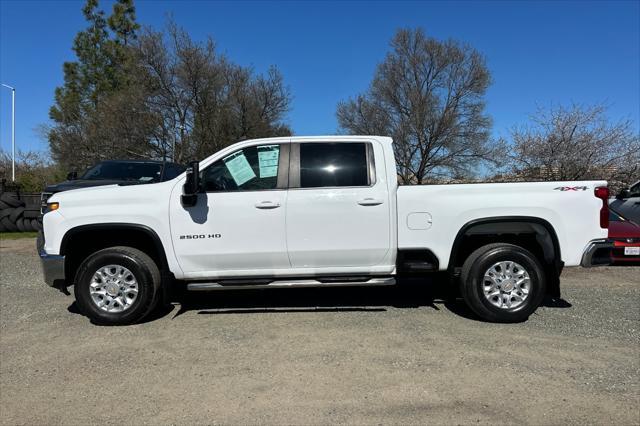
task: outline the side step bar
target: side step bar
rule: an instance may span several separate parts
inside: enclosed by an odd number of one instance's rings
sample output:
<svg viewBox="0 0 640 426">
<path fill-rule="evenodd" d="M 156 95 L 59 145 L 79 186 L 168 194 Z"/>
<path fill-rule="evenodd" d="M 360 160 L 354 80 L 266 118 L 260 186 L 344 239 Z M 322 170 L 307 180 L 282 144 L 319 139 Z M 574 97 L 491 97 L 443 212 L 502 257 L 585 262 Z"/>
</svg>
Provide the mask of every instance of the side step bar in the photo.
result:
<svg viewBox="0 0 640 426">
<path fill-rule="evenodd" d="M 187 289 L 191 291 L 201 291 L 220 290 L 243 289 L 280 288 L 305 287 L 322 287 L 345 286 L 384 286 L 397 284 L 394 277 L 372 278 L 362 278 L 356 281 L 351 277 L 333 277 L 332 278 L 302 279 L 260 280 L 254 280 L 248 279 L 244 281 L 239 280 L 214 282 L 191 282 L 187 284 Z M 261 281 L 259 284 L 255 281 Z"/>
</svg>

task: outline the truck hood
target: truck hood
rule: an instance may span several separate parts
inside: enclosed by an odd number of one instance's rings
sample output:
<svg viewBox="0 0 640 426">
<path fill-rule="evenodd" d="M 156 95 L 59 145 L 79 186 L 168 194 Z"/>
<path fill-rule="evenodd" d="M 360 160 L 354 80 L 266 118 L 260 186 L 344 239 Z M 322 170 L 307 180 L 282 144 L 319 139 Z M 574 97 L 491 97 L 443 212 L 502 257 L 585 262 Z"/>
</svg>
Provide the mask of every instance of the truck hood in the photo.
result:
<svg viewBox="0 0 640 426">
<path fill-rule="evenodd" d="M 135 182 L 120 180 L 92 180 L 78 179 L 76 180 L 66 181 L 56 184 L 47 186 L 44 190 L 44 192 L 51 193 L 56 193 L 71 190 L 86 188 L 96 187 L 101 186 L 121 184 L 139 184 L 139 182 Z"/>
<path fill-rule="evenodd" d="M 127 181 L 123 182 L 105 184 L 98 186 L 91 186 L 74 188 L 73 190 L 59 191 L 50 197 L 49 201 L 59 202 L 63 203 L 64 207 L 75 205 L 91 204 L 95 205 L 99 204 L 110 205 L 112 208 L 115 204 L 119 206 L 128 203 L 138 203 L 143 200 L 146 202 L 155 202 L 158 194 L 164 193 L 164 189 L 170 190 L 176 182 L 171 181 L 154 183 L 140 183 Z"/>
<path fill-rule="evenodd" d="M 640 238 L 640 227 L 631 222 L 627 221 L 610 221 L 608 231 L 609 238 Z"/>
</svg>

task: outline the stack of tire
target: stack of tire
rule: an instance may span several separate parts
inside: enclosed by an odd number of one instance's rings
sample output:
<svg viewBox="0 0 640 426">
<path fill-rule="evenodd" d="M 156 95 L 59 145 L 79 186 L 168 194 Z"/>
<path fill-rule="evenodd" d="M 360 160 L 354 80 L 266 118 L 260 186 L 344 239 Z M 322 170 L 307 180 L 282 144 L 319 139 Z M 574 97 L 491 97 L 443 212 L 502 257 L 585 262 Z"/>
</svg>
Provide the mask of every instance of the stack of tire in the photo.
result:
<svg viewBox="0 0 640 426">
<path fill-rule="evenodd" d="M 42 224 L 41 220 L 40 207 L 37 205 L 26 206 L 24 201 L 20 197 L 19 192 L 15 191 L 7 191 L 5 192 L 0 192 L 0 232 L 30 232 L 37 231 L 42 229 Z"/>
</svg>

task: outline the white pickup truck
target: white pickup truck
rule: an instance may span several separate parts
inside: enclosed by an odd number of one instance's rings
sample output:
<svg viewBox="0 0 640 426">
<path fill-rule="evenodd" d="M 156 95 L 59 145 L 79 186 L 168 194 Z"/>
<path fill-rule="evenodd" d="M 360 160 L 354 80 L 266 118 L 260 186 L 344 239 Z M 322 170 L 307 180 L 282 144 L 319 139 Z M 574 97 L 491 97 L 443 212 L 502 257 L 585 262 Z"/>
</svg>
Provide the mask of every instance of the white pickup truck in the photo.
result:
<svg viewBox="0 0 640 426">
<path fill-rule="evenodd" d="M 114 185 L 74 190 L 53 195 L 48 201 L 39 249 L 47 284 L 62 289 L 74 284 L 76 301 L 81 311 L 98 324 L 124 324 L 139 321 L 169 296 L 169 289 L 178 286 L 195 291 L 313 286 L 391 285 L 401 276 L 447 271 L 469 307 L 482 319 L 499 322 L 523 321 L 537 308 L 546 293 L 559 298 L 559 276 L 563 266 L 607 264 L 611 244 L 607 239 L 608 213 L 606 181 L 398 186 L 392 140 L 384 136 L 330 136 L 326 137 L 287 137 L 244 141 L 228 147 L 200 162 L 193 162 L 185 173 L 169 181 L 143 185 Z"/>
</svg>

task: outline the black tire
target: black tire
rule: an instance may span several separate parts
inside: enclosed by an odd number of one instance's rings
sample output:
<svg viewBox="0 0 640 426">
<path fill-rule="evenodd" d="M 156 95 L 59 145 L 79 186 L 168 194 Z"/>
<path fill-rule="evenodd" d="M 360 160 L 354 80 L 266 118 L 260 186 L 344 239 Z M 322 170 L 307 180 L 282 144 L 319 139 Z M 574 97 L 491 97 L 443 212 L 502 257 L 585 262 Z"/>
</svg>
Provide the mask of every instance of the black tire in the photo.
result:
<svg viewBox="0 0 640 426">
<path fill-rule="evenodd" d="M 7 233 L 8 232 L 17 232 L 18 230 L 17 225 L 16 227 L 15 223 L 11 222 L 8 217 L 4 217 L 0 219 L 0 221 L 3 225 Z"/>
<path fill-rule="evenodd" d="M 26 232 L 27 230 L 25 226 L 24 225 L 24 219 L 22 218 L 18 218 L 15 222 L 19 232 Z"/>
<path fill-rule="evenodd" d="M 37 219 L 33 219 L 32 222 L 32 224 L 35 230 L 37 231 L 41 231 L 43 230 L 43 226 L 41 220 Z"/>
<path fill-rule="evenodd" d="M 36 230 L 32 227 L 31 220 L 32 219 L 27 219 L 23 217 L 22 219 L 22 223 L 25 230 L 25 232 L 32 232 Z"/>
<path fill-rule="evenodd" d="M 3 210 L 9 208 L 10 206 L 3 201 L 0 200 L 0 210 Z"/>
<path fill-rule="evenodd" d="M 0 210 L 0 219 L 10 216 L 13 211 L 13 208 L 6 208 L 8 209 L 4 209 Z"/>
<path fill-rule="evenodd" d="M 7 231 L 1 221 L 0 222 L 0 232 L 7 232 Z"/>
<path fill-rule="evenodd" d="M 5 192 L 1 194 L 0 195 L 0 200 L 7 204 L 8 206 L 13 207 L 18 207 L 23 206 L 23 202 L 18 198 L 17 193 L 13 192 Z"/>
<path fill-rule="evenodd" d="M 24 211 L 24 207 L 18 207 L 14 209 L 13 210 L 9 216 L 10 221 L 16 223 L 18 219 L 22 214 Z"/>
<path fill-rule="evenodd" d="M 37 209 L 29 208 L 28 210 L 26 207 L 23 213 L 23 217 L 29 219 L 34 219 L 39 218 L 41 213 L 39 208 Z"/>
<path fill-rule="evenodd" d="M 161 282 L 161 276 L 158 268 L 154 261 L 145 253 L 135 248 L 119 246 L 101 250 L 88 257 L 81 265 L 76 275 L 74 291 L 77 305 L 82 313 L 91 319 L 94 323 L 104 325 L 124 325 L 138 322 L 156 307 L 161 294 L 160 288 Z M 102 267 L 111 264 L 122 265 L 131 271 L 138 283 L 138 294 L 136 299 L 128 309 L 118 313 L 104 311 L 97 306 L 90 297 L 89 287 L 94 273 Z"/>
<path fill-rule="evenodd" d="M 461 292 L 465 302 L 474 313 L 484 320 L 492 322 L 508 323 L 521 322 L 527 319 L 537 308 L 543 300 L 546 289 L 546 279 L 543 267 L 538 259 L 529 251 L 519 246 L 503 243 L 496 243 L 483 246 L 473 252 L 464 263 L 461 275 Z M 512 261 L 521 265 L 530 276 L 530 286 L 528 295 L 521 304 L 513 308 L 496 307 L 485 297 L 483 287 L 484 274 L 493 265 L 501 261 Z"/>
</svg>

